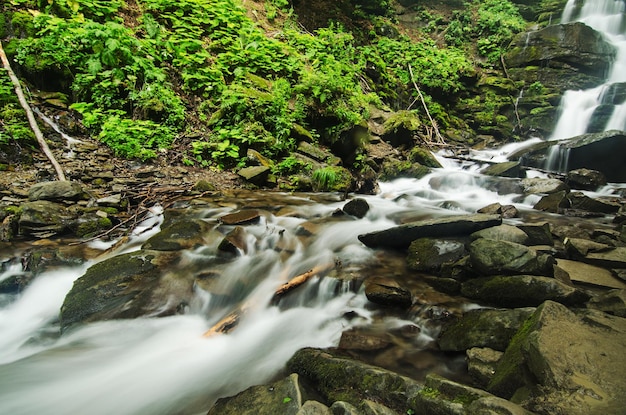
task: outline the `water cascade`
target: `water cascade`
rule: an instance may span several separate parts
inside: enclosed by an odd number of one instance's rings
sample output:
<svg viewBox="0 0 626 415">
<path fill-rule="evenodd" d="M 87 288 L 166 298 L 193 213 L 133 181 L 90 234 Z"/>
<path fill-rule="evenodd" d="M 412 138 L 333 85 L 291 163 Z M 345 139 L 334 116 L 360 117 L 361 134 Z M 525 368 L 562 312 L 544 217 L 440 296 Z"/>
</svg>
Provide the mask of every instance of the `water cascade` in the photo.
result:
<svg viewBox="0 0 626 415">
<path fill-rule="evenodd" d="M 615 84 L 626 82 L 626 37 L 624 19 L 624 2 L 620 0 L 587 0 L 580 8 L 580 2 L 573 0 L 569 0 L 564 10 L 561 23 L 582 22 L 601 33 L 616 49 L 616 56 L 607 75 L 605 83 L 599 86 L 585 90 L 570 90 L 565 92 L 561 100 L 559 117 L 552 135 L 551 140 L 563 140 L 590 132 L 589 130 L 594 118 L 603 107 L 611 107 L 611 115 L 603 127 L 595 127 L 596 131 L 621 130 L 626 129 L 626 102 L 613 102 L 609 92 Z M 567 151 L 562 149 L 557 145 L 553 145 L 551 149 L 545 168 L 554 171 L 567 171 Z"/>
</svg>

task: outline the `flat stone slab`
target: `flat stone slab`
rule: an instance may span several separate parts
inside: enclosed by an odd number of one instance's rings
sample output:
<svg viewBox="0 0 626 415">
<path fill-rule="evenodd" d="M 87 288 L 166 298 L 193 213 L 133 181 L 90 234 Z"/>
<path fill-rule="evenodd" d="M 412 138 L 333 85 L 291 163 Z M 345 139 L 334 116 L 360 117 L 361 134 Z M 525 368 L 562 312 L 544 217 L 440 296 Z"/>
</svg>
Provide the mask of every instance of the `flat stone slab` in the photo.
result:
<svg viewBox="0 0 626 415">
<path fill-rule="evenodd" d="M 615 277 L 609 270 L 577 261 L 561 259 L 557 259 L 557 266 L 567 272 L 571 281 L 575 283 L 583 283 L 611 288 L 626 289 L 626 283 Z"/>
<path fill-rule="evenodd" d="M 417 221 L 380 231 L 359 235 L 358 239 L 367 246 L 372 248 L 381 247 L 404 249 L 408 247 L 414 240 L 424 237 L 439 237 L 460 236 L 469 235 L 474 232 L 487 228 L 500 225 L 503 219 L 498 215 L 474 214 L 472 215 L 458 215 L 426 220 Z"/>
</svg>

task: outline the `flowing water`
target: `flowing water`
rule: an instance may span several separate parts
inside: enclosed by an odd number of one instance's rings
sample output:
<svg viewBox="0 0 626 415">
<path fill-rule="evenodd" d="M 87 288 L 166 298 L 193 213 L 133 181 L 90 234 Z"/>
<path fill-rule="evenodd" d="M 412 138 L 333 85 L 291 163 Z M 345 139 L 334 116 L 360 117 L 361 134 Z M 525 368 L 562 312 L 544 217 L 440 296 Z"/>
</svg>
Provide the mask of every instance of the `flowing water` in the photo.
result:
<svg viewBox="0 0 626 415">
<path fill-rule="evenodd" d="M 488 178 L 479 174 L 481 162 L 461 162 L 447 158 L 444 151 L 438 156 L 444 167 L 419 180 L 404 179 L 382 184 L 379 195 L 364 197 L 372 208 L 363 219 L 336 217 L 332 214 L 346 203 L 337 196 L 313 194 L 289 195 L 241 192 L 216 200 L 196 201 L 188 207 L 189 215 L 214 224 L 220 216 L 243 208 L 258 207 L 265 212 L 259 224 L 246 226 L 249 248 L 234 260 L 213 265 L 220 270 L 218 284 L 224 293 L 244 285 L 245 289 L 229 299 L 198 287 L 185 315 L 92 323 L 59 336 L 58 311 L 72 285 L 97 259 L 74 267 L 49 268 L 18 294 L 0 294 L 0 413 L 16 415 L 53 414 L 203 414 L 217 398 L 236 393 L 249 386 L 265 382 L 280 374 L 287 359 L 299 348 L 337 346 L 342 332 L 351 327 L 380 324 L 386 327 L 420 327 L 405 339 L 414 356 L 406 372 L 417 377 L 423 353 L 437 334 L 437 326 L 417 311 L 402 317 L 385 317 L 368 303 L 357 281 L 367 276 L 382 275 L 407 276 L 402 255 L 369 249 L 360 243 L 356 236 L 411 220 L 471 212 L 490 203 L 513 204 L 526 215 L 538 197 L 521 197 L 511 179 Z M 620 49 L 607 84 L 626 80 L 624 57 L 624 34 L 614 32 L 623 13 L 623 1 L 587 1 L 579 16 L 574 16 L 574 1 L 569 2 L 563 20 L 580 19 L 602 31 Z M 584 131 L 587 114 L 598 104 L 605 86 L 585 91 L 569 91 L 563 99 L 563 113 L 553 139 L 566 138 Z M 340 264 L 340 277 L 315 278 L 276 306 L 271 301 L 274 291 L 290 276 L 326 263 Z M 244 303 L 247 307 L 238 326 L 231 333 L 204 338 L 201 333 Z M 419 285 L 419 300 L 427 306 L 441 304 L 463 310 L 476 305 L 430 291 L 426 284 Z M 158 231 L 164 216 L 155 209 L 154 216 L 139 227 L 124 250 L 134 250 Z M 20 248 L 13 252 L 0 253 L 0 281 L 24 274 Z M 212 267 L 215 246 L 186 250 L 183 262 L 191 268 Z M 478 161 L 505 161 L 508 154 L 525 143 L 472 154 Z M 435 371 L 455 375 L 455 362 L 438 362 Z M 615 109 L 618 119 L 609 125 L 624 126 L 623 104 Z M 311 236 L 303 237 L 302 230 L 312 223 L 316 228 Z M 92 249 L 105 250 L 110 245 L 94 241 Z M 610 15 L 611 24 L 604 24 L 605 16 Z"/>
<path fill-rule="evenodd" d="M 587 0 L 578 11 L 580 2 L 576 0 L 568 0 L 562 16 L 562 23 L 576 22 L 582 22 L 601 33 L 607 41 L 615 47 L 616 55 L 604 84 L 585 90 L 574 90 L 566 91 L 561 99 L 560 110 L 560 115 L 551 138 L 553 140 L 565 139 L 586 133 L 595 110 L 609 100 L 607 94 L 613 84 L 626 82 L 626 38 L 625 3 L 621 0 Z M 611 129 L 626 130 L 626 102 L 616 103 L 611 117 L 603 129 L 606 131 Z"/>
<path fill-rule="evenodd" d="M 361 219 L 333 216 L 333 212 L 347 203 L 336 195 L 305 194 L 296 195 L 241 192 L 212 201 L 196 201 L 186 208 L 189 215 L 214 224 L 221 215 L 247 207 L 265 208 L 261 223 L 246 226 L 249 250 L 230 262 L 217 264 L 222 292 L 232 291 L 238 286 L 247 286 L 234 302 L 198 288 L 186 314 L 162 318 L 110 321 L 93 323 L 59 336 L 58 313 L 63 300 L 73 283 L 95 260 L 76 267 L 52 268 L 40 275 L 19 295 L 4 294 L 0 299 L 0 409 L 1 414 L 189 414 L 204 412 L 217 397 L 234 394 L 250 385 L 265 382 L 279 374 L 288 358 L 299 348 L 337 346 L 342 331 L 350 327 L 375 324 L 391 327 L 417 326 L 421 328 L 406 339 L 413 351 L 413 359 L 420 360 L 419 351 L 431 344 L 438 328 L 417 312 L 403 317 L 385 317 L 372 308 L 356 281 L 370 275 L 406 275 L 402 255 L 378 252 L 362 245 L 356 237 L 360 234 L 389 227 L 405 220 L 472 212 L 492 201 L 510 205 L 515 199 L 517 208 L 531 209 L 516 193 L 498 192 L 498 187 L 510 180 L 487 178 L 477 173 L 478 166 L 468 162 L 461 163 L 440 157 L 445 166 L 420 180 L 404 179 L 382 184 L 380 195 L 365 197 L 371 207 L 366 217 Z M 312 280 L 277 305 L 270 304 L 274 290 L 284 282 L 286 275 L 294 275 L 323 263 L 341 263 L 341 278 L 327 277 Z M 201 335 L 218 320 L 244 303 L 248 306 L 238 326 L 231 333 L 205 338 Z M 444 302 L 461 310 L 474 306 L 461 299 L 454 299 L 432 292 L 426 284 L 417 281 L 421 299 L 426 305 Z M 127 250 L 137 249 L 145 239 L 158 231 L 163 216 L 156 210 L 152 219 L 137 230 Z M 190 269 L 196 264 L 210 267 L 214 252 L 210 246 L 186 251 L 183 256 Z M 0 281 L 23 272 L 18 251 L 0 257 L 3 266 Z M 305 223 L 315 223 L 317 228 L 311 237 L 303 237 L 301 232 Z M 443 374 L 454 374 L 453 363 L 440 362 L 437 369 Z M 104 249 L 109 246 L 100 242 L 93 248 Z M 279 240 L 290 248 L 278 249 Z"/>
</svg>

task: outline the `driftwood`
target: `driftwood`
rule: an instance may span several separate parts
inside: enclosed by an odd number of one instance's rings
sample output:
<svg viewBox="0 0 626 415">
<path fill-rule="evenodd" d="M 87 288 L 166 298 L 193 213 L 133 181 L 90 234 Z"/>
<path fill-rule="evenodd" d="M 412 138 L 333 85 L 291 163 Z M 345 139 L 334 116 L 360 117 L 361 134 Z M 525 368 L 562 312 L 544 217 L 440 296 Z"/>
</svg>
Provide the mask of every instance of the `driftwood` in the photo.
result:
<svg viewBox="0 0 626 415">
<path fill-rule="evenodd" d="M 272 300 L 273 303 L 285 295 L 303 284 L 315 276 L 331 269 L 336 265 L 332 263 L 325 264 L 319 265 L 293 278 L 289 281 L 278 288 L 274 293 Z M 210 337 L 219 334 L 228 333 L 237 326 L 242 316 L 252 305 L 248 303 L 244 303 L 243 305 L 223 318 L 215 324 L 208 330 L 203 333 L 203 337 Z"/>
<path fill-rule="evenodd" d="M 36 137 L 38 144 L 53 166 L 56 172 L 59 181 L 65 181 L 67 180 L 61 167 L 52 153 L 45 140 L 41 131 L 38 126 L 32 111 L 25 97 L 18 79 L 11 67 L 0 41 L 0 58 L 14 86 L 15 92 L 22 107 L 26 113 L 29 124 Z"/>
</svg>

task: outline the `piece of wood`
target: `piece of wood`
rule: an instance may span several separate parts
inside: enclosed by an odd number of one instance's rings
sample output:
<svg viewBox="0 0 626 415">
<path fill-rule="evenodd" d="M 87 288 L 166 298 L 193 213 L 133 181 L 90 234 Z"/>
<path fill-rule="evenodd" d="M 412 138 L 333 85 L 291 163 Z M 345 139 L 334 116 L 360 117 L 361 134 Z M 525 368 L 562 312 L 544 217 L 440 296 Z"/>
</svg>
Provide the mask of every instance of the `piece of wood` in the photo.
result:
<svg viewBox="0 0 626 415">
<path fill-rule="evenodd" d="M 275 291 L 273 298 L 273 302 L 274 301 L 283 296 L 289 292 L 302 285 L 310 279 L 322 272 L 324 272 L 334 267 L 333 263 L 319 265 L 293 278 L 289 281 L 285 283 Z"/>
<path fill-rule="evenodd" d="M 438 128 L 436 121 L 432 117 L 429 110 L 422 93 L 420 89 L 415 80 L 412 68 L 410 64 L 408 66 L 410 77 L 414 87 L 420 98 L 423 106 L 429 119 L 436 138 L 437 138 L 437 142 L 441 144 L 445 144 L 445 141 Z"/>
<path fill-rule="evenodd" d="M 253 305 L 248 301 L 234 311 L 224 317 L 209 329 L 203 333 L 203 337 L 210 337 L 219 334 L 228 333 L 237 326 L 242 316 Z M 289 292 L 302 285 L 314 276 L 333 268 L 336 265 L 333 263 L 319 265 L 310 270 L 298 275 L 277 289 L 274 293 L 272 300 L 274 302 Z"/>
<path fill-rule="evenodd" d="M 12 69 L 0 41 L 0 58 L 14 86 L 15 92 L 22 107 L 26 113 L 29 124 L 35 135 L 40 147 L 53 166 L 56 172 L 59 181 L 65 181 L 67 180 L 63 171 L 60 165 L 55 158 L 45 140 L 41 131 L 38 126 L 32 111 L 23 93 L 19 80 Z"/>
</svg>

